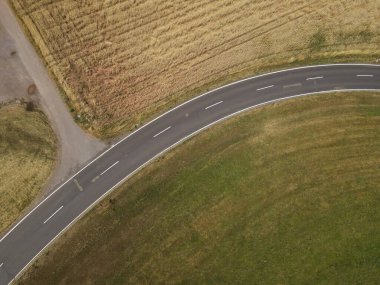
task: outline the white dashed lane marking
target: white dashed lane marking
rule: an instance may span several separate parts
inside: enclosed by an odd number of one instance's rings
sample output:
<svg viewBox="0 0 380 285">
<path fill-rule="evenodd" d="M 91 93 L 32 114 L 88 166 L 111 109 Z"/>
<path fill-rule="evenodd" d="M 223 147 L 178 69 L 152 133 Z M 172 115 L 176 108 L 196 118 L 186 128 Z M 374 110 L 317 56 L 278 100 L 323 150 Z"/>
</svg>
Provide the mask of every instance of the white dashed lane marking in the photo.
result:
<svg viewBox="0 0 380 285">
<path fill-rule="evenodd" d="M 375 75 L 365 74 L 359 74 L 355 76 L 359 77 L 372 77 Z"/>
<path fill-rule="evenodd" d="M 117 164 L 120 162 L 118 161 L 115 162 L 115 163 L 110 166 L 99 175 L 103 175 L 105 173 Z"/>
<path fill-rule="evenodd" d="M 207 107 L 204 109 L 206 110 L 220 104 L 224 102 L 222 101 L 220 101 Z"/>
<path fill-rule="evenodd" d="M 258 88 L 257 91 L 258 91 L 270 88 L 274 87 L 274 85 L 269 85 L 271 86 L 267 86 L 260 88 Z"/>
<path fill-rule="evenodd" d="M 55 215 L 63 208 L 63 204 L 60 208 L 55 211 L 52 215 L 48 217 L 49 218 L 45 220 L 44 223 L 45 224 Z"/>
<path fill-rule="evenodd" d="M 153 138 L 156 138 L 158 136 L 171 128 L 171 126 L 168 127 L 160 132 L 153 136 Z"/>
<path fill-rule="evenodd" d="M 317 76 L 319 77 L 314 77 L 306 78 L 306 80 L 313 80 L 322 79 L 325 77 L 321 76 Z"/>
</svg>

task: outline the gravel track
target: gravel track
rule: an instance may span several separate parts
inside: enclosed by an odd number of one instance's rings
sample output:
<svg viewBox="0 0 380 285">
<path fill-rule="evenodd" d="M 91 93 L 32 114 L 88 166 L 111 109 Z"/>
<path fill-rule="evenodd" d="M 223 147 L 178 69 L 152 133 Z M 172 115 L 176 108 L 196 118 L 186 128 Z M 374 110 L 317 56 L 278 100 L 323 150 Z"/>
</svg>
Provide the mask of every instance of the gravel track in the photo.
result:
<svg viewBox="0 0 380 285">
<path fill-rule="evenodd" d="M 15 15 L 6 0 L 0 0 L 0 24 L 13 41 L 7 41 L 10 46 L 14 47 L 17 52 L 17 56 L 21 61 L 25 68 L 19 70 L 27 70 L 25 72 L 37 86 L 38 90 L 38 100 L 43 110 L 49 119 L 58 139 L 59 146 L 60 146 L 58 162 L 54 172 L 45 188 L 45 192 L 50 192 L 58 184 L 66 178 L 72 173 L 106 147 L 106 144 L 91 136 L 84 132 L 74 121 L 68 110 L 68 109 L 61 96 L 55 82 L 50 77 L 42 61 L 32 45 L 24 34 Z M 15 69 L 15 81 L 18 75 Z M 8 98 L 12 97 L 8 95 Z"/>
</svg>

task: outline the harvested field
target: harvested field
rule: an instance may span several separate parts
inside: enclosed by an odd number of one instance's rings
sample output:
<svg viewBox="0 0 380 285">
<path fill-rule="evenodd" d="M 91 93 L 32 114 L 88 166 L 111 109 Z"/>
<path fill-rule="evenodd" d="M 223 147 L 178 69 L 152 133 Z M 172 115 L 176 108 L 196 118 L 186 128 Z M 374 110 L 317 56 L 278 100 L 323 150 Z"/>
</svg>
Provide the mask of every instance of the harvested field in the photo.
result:
<svg viewBox="0 0 380 285">
<path fill-rule="evenodd" d="M 256 109 L 217 125 L 184 143 L 141 171 L 104 200 L 79 221 L 29 268 L 18 284 L 248 284 L 380 284 L 380 206 L 380 94 L 365 93 L 352 95 L 340 93 L 331 95 L 321 95 L 280 102 Z"/>
<path fill-rule="evenodd" d="M 265 70 L 275 69 L 283 66 L 327 61 L 373 61 L 380 56 L 380 2 L 376 0 L 289 0 L 283 1 L 267 0 L 255 1 L 249 0 L 229 1 L 203 0 L 189 1 L 175 0 L 171 1 L 153 0 L 134 1 L 120 0 L 103 1 L 99 0 L 91 1 L 10 0 L 27 31 L 33 40 L 50 70 L 59 83 L 75 118 L 86 129 L 98 136 L 107 137 L 122 133 L 179 102 L 212 87 Z"/>
<path fill-rule="evenodd" d="M 57 154 L 56 147 L 56 139 L 47 119 L 43 113 L 37 110 L 30 112 L 26 111 L 24 106 L 17 104 L 9 104 L 0 107 L 0 212 L 0 232 L 2 232 L 19 217 L 20 213 L 31 203 L 40 192 L 53 170 Z"/>
</svg>

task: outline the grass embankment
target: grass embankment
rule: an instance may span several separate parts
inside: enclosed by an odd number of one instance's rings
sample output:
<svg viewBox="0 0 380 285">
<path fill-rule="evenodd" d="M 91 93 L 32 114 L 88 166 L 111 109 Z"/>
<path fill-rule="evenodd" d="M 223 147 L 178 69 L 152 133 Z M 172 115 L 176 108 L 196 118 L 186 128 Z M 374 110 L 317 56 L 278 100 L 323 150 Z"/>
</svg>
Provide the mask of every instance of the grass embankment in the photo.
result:
<svg viewBox="0 0 380 285">
<path fill-rule="evenodd" d="M 362 61 L 371 62 L 380 57 L 380 18 L 378 0 L 319 0 L 255 1 L 249 0 L 227 1 L 208 0 L 186 1 L 181 0 L 169 1 L 156 0 L 134 1 L 122 0 L 108 1 L 98 0 L 92 1 L 10 0 L 28 33 L 33 40 L 50 70 L 61 86 L 73 114 L 81 125 L 97 136 L 110 137 L 127 131 L 135 125 L 188 98 L 209 89 L 237 79 L 264 71 L 302 64 Z"/>
<path fill-rule="evenodd" d="M 27 112 L 25 108 L 17 104 L 9 104 L 11 105 L 0 106 L 0 232 L 2 232 L 13 222 L 18 218 L 20 214 L 33 200 L 38 195 L 53 169 L 56 157 L 56 139 L 47 119 L 43 113 L 39 111 Z"/>
<path fill-rule="evenodd" d="M 200 134 L 141 171 L 84 217 L 30 268 L 22 281 L 27 284 L 223 284 L 380 284 L 380 94 L 358 94 L 320 95 L 269 105 L 228 121 Z"/>
</svg>

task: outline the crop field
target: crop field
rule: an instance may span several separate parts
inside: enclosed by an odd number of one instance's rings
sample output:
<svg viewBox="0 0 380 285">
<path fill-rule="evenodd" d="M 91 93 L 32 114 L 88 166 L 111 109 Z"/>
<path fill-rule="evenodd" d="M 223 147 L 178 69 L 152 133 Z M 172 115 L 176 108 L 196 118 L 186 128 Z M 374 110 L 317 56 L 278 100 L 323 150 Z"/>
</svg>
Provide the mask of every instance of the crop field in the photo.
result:
<svg viewBox="0 0 380 285">
<path fill-rule="evenodd" d="M 17 104 L 0 105 L 0 216 L 0 232 L 2 232 L 19 217 L 22 212 L 34 199 L 37 195 L 41 193 L 41 189 L 49 177 L 54 167 L 57 154 L 56 147 L 56 139 L 47 119 L 43 113 L 39 111 L 28 112 L 21 106 Z"/>
<path fill-rule="evenodd" d="M 206 90 L 239 78 L 269 70 L 291 65 L 322 62 L 374 61 L 380 57 L 380 2 L 376 0 L 255 0 L 233 0 L 218 1 L 214 0 L 174 1 L 152 0 L 133 1 L 129 0 L 90 1 L 10 0 L 24 27 L 44 59 L 48 68 L 56 79 L 75 118 L 86 129 L 97 136 L 106 137 L 118 135 L 131 129 L 177 103 Z"/>
<path fill-rule="evenodd" d="M 134 176 L 81 219 L 29 268 L 18 284 L 265 284 L 380 284 L 380 126 L 380 94 L 363 93 L 349 94 L 341 93 L 306 97 L 277 103 L 254 110 L 215 126 L 191 139 L 159 159 Z"/>
</svg>

